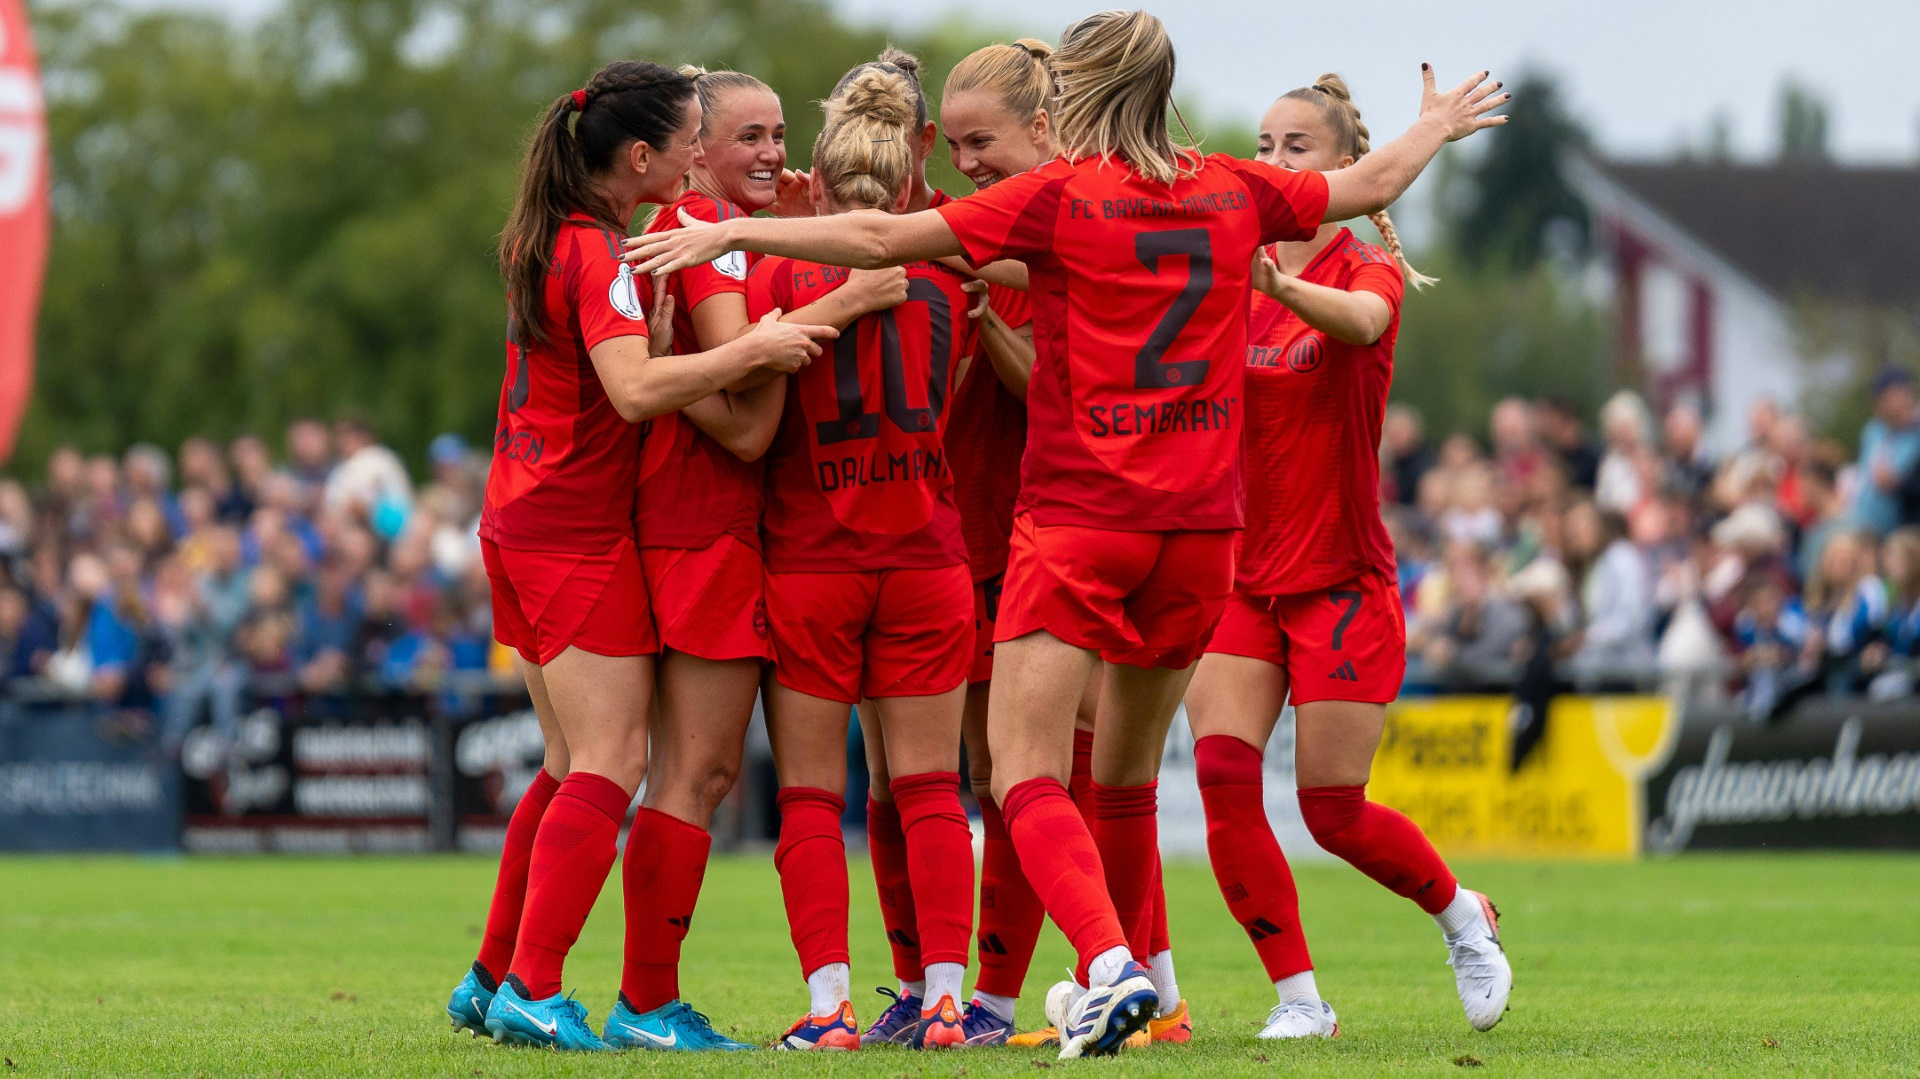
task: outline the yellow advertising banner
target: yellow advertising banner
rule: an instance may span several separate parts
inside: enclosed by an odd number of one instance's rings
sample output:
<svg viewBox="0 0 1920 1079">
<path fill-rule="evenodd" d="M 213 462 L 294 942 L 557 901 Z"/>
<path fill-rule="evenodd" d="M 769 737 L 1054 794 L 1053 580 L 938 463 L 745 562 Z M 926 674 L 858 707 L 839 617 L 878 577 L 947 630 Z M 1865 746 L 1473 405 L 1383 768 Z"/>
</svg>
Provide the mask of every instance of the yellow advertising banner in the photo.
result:
<svg viewBox="0 0 1920 1079">
<path fill-rule="evenodd" d="M 1374 763 L 1369 796 L 1412 817 L 1442 851 L 1456 855 L 1630 857 L 1640 853 L 1644 827 L 1644 778 L 1669 755 L 1679 724 L 1669 701 L 1659 697 L 1557 697 L 1550 707 L 1545 735 L 1518 770 L 1511 769 L 1511 698 L 1486 696 L 1405 699 L 1389 708 L 1384 736 Z"/>
</svg>

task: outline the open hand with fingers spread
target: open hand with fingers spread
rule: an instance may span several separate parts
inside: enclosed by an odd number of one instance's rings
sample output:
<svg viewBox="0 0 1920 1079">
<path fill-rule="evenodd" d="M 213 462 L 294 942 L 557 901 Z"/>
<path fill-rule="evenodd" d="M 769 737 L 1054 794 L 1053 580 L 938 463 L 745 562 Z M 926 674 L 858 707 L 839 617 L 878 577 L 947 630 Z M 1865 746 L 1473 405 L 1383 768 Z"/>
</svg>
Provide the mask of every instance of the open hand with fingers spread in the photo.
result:
<svg viewBox="0 0 1920 1079">
<path fill-rule="evenodd" d="M 1508 118 L 1503 115 L 1489 115 L 1490 110 L 1509 102 L 1512 94 L 1500 92 L 1503 82 L 1486 83 L 1491 73 L 1482 71 L 1444 94 L 1436 92 L 1434 70 L 1430 64 L 1423 64 L 1423 91 L 1420 119 L 1438 124 L 1444 131 L 1447 142 L 1456 141 L 1484 128 L 1506 124 Z"/>
<path fill-rule="evenodd" d="M 763 317 L 741 340 L 753 348 L 756 368 L 790 374 L 805 366 L 822 351 L 819 342 L 840 337 L 840 331 L 830 326 L 780 322 L 782 311 L 776 308 Z"/>
</svg>

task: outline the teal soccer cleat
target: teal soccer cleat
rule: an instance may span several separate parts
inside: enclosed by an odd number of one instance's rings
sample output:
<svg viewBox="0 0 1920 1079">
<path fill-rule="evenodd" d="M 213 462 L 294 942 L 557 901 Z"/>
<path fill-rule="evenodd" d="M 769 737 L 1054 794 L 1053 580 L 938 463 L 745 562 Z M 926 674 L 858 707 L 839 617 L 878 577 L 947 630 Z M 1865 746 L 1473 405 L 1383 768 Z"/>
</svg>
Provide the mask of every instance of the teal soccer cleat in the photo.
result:
<svg viewBox="0 0 1920 1079">
<path fill-rule="evenodd" d="M 755 1047 L 727 1037 L 714 1030 L 708 1018 L 682 1001 L 675 1000 L 645 1014 L 635 1013 L 622 993 L 607 1020 L 602 1039 L 609 1048 L 673 1051 L 745 1051 Z"/>
<path fill-rule="evenodd" d="M 447 1006 L 447 1011 L 455 1030 L 467 1030 L 477 1037 L 488 1033 L 485 1023 L 488 1011 L 497 991 L 497 986 L 483 966 L 477 961 L 454 990 Z"/>
<path fill-rule="evenodd" d="M 559 994 L 537 1001 L 527 999 L 525 986 L 511 973 L 497 991 L 487 1013 L 486 1027 L 496 1043 L 539 1047 L 568 1051 L 591 1052 L 605 1051 L 607 1047 L 587 1025 L 587 1008 L 582 1004 Z"/>
</svg>

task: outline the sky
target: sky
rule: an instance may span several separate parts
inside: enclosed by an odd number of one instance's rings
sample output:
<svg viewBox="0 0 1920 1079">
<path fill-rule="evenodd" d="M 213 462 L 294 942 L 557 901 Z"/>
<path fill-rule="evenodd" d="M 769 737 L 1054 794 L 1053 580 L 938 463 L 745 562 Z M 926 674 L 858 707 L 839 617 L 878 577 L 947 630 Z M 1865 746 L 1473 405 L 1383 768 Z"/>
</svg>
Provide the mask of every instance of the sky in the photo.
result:
<svg viewBox="0 0 1920 1079">
<path fill-rule="evenodd" d="M 1431 60 L 1441 78 L 1456 81 L 1484 68 L 1504 77 L 1531 65 L 1559 76 L 1576 115 L 1587 123 L 1606 152 L 1622 156 L 1665 156 L 1684 146 L 1704 146 L 1715 115 L 1728 118 L 1736 156 L 1768 157 L 1776 145 L 1779 86 L 1784 78 L 1795 77 L 1828 102 L 1832 150 L 1845 161 L 1920 162 L 1920 71 L 1913 54 L 1920 37 L 1920 0 L 1828 0 L 1815 4 L 1777 0 L 1421 0 L 1348 0 L 1344 2 L 1285 0 L 1137 0 L 1167 21 L 1180 57 L 1180 86 L 1216 115 L 1254 119 L 1273 97 L 1330 69 L 1346 76 L 1378 143 L 1407 126 L 1418 112 L 1420 62 Z M 842 12 L 863 22 L 919 25 L 959 12 L 974 21 L 1056 41 L 1061 27 L 1113 0 L 830 0 Z"/>
</svg>

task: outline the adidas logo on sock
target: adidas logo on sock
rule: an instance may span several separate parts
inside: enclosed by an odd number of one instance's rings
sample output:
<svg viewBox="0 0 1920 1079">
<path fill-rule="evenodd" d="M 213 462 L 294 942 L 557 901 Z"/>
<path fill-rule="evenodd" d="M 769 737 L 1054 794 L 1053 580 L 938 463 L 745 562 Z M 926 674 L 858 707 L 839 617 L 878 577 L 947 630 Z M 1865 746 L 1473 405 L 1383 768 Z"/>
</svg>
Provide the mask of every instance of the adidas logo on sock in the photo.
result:
<svg viewBox="0 0 1920 1079">
<path fill-rule="evenodd" d="M 1244 924 L 1250 939 L 1256 942 L 1282 933 L 1284 931 L 1263 917 L 1257 917 L 1252 922 Z"/>
<path fill-rule="evenodd" d="M 1330 673 L 1329 677 L 1337 680 L 1358 681 L 1358 676 L 1350 661 L 1344 661 L 1341 665 Z"/>
<path fill-rule="evenodd" d="M 919 946 L 918 941 L 908 932 L 904 929 L 894 929 L 887 933 L 887 939 L 894 945 L 907 948 L 915 948 Z"/>
<path fill-rule="evenodd" d="M 982 953 L 1000 955 L 1009 955 L 1008 951 L 995 934 L 986 934 L 978 938 L 978 950 Z"/>
</svg>

